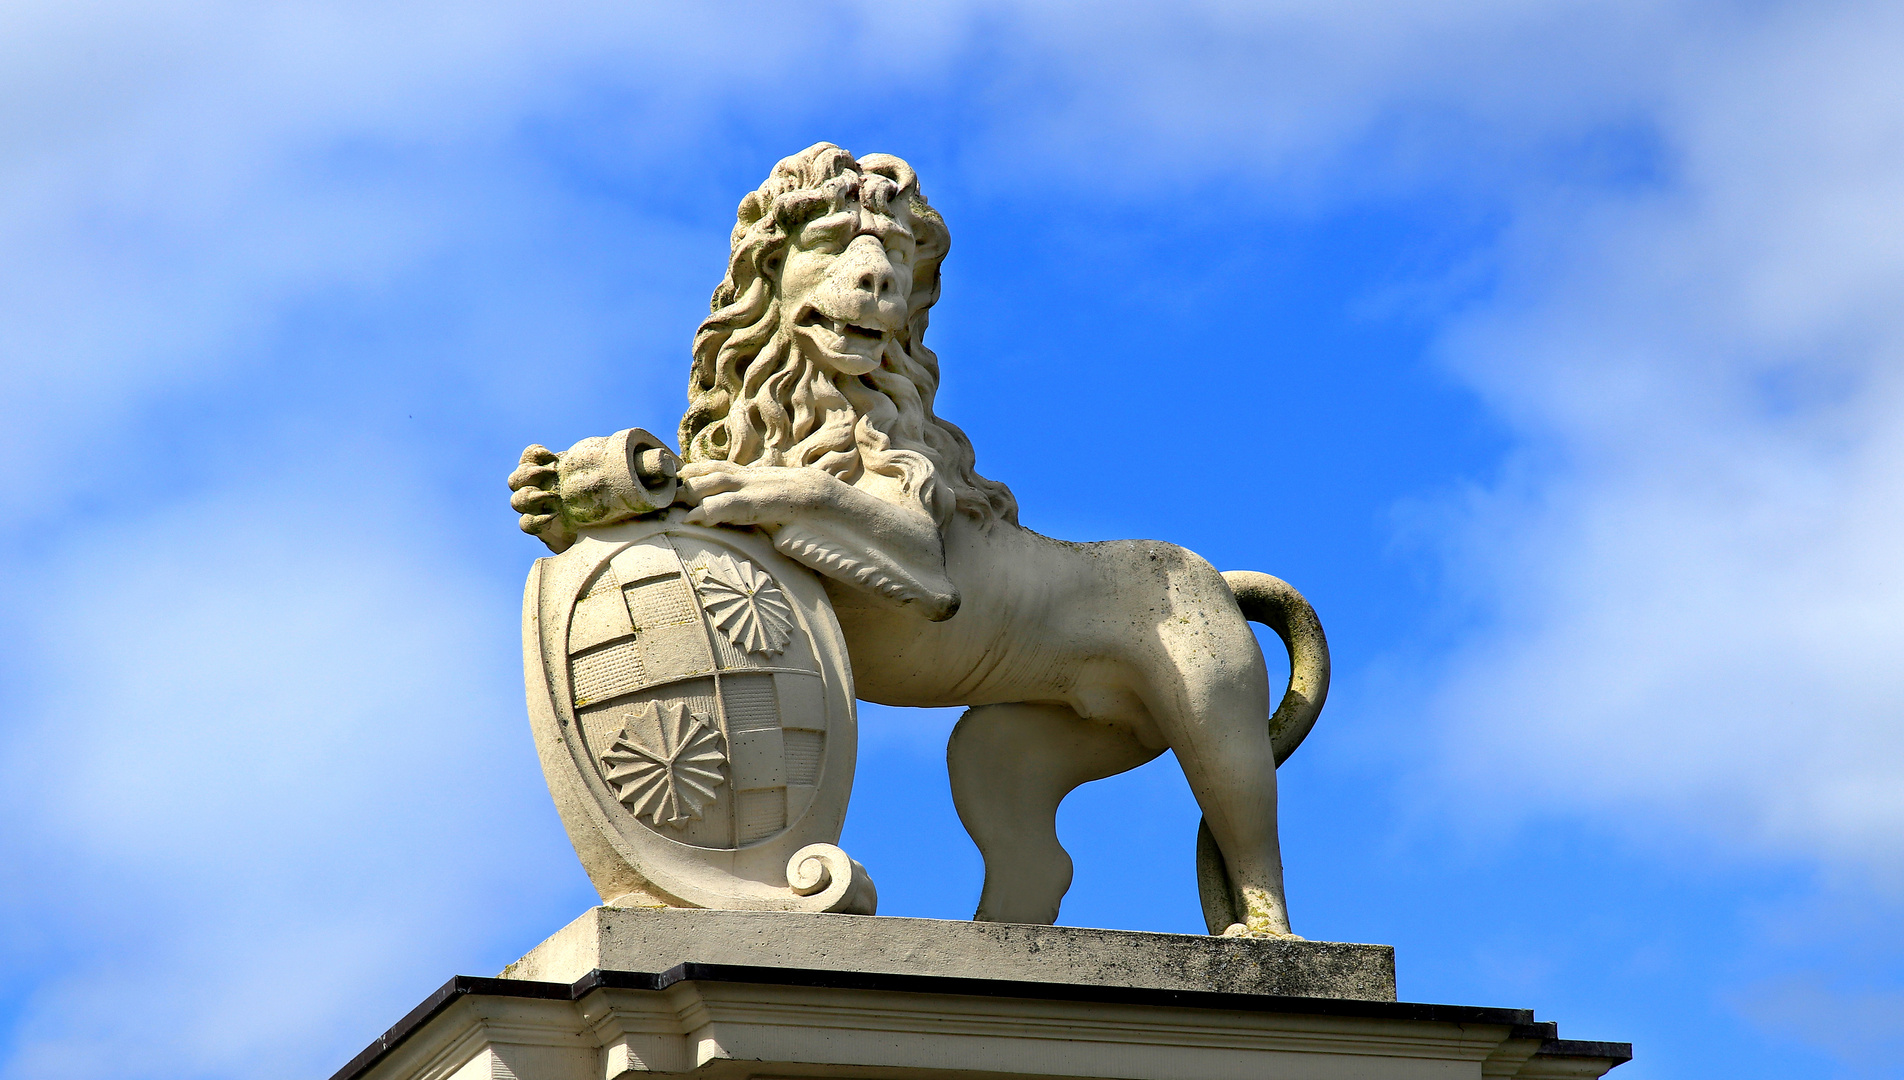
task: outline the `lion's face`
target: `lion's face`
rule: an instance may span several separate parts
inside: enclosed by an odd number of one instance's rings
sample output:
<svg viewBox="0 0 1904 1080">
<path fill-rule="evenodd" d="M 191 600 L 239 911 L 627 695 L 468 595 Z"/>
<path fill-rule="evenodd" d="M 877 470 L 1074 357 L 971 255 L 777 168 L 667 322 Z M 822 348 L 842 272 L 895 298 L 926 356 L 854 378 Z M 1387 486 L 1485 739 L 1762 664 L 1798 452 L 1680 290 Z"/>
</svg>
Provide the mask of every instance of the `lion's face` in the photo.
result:
<svg viewBox="0 0 1904 1080">
<path fill-rule="evenodd" d="M 879 369 L 885 351 L 906 328 L 913 282 L 914 233 L 904 201 L 879 214 L 856 203 L 806 222 L 789 243 L 779 270 L 780 314 L 803 353 L 840 376 L 859 376 Z"/>
<path fill-rule="evenodd" d="M 957 511 L 984 523 L 1016 520 L 1016 505 L 1007 488 L 976 474 L 971 444 L 957 427 L 932 414 L 938 379 L 937 358 L 921 340 L 940 287 L 939 267 L 950 242 L 943 222 L 920 193 L 911 166 L 886 154 L 857 159 L 834 144 L 821 143 L 779 162 L 761 187 L 742 198 L 731 235 L 728 270 L 695 337 L 687 411 L 679 430 L 684 460 L 815 467 L 891 501 L 919 507 L 942 526 Z"/>
</svg>

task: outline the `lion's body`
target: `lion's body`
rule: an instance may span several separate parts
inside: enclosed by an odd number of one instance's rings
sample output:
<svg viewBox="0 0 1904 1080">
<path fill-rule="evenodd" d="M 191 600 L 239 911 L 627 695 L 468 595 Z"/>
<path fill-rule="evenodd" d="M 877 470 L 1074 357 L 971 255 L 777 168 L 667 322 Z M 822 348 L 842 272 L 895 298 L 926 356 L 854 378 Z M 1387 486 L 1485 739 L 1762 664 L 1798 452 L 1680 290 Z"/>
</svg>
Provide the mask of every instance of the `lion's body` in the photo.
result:
<svg viewBox="0 0 1904 1080">
<path fill-rule="evenodd" d="M 1252 715 L 1266 718 L 1268 686 L 1261 652 L 1221 577 L 1209 564 L 1175 545 L 1147 540 L 1079 544 L 1055 540 L 1000 521 L 987 529 L 956 518 L 945 533 L 947 574 L 963 598 L 956 617 L 933 623 L 839 583 L 829 589 L 852 653 L 858 696 L 884 704 L 924 707 L 1029 702 L 1065 704 L 1087 719 L 1116 724 L 1149 746 L 1164 748 L 1151 706 L 1182 692 L 1185 662 L 1195 663 L 1198 681 L 1219 672 L 1259 702 Z"/>
<path fill-rule="evenodd" d="M 1215 844 L 1201 875 L 1213 931 L 1287 934 L 1275 821 L 1276 782 L 1265 662 L 1230 584 L 1199 556 L 1160 541 L 1069 544 L 1019 528 L 1011 492 L 976 473 L 970 442 L 931 410 L 939 366 L 922 340 L 948 238 L 904 162 L 819 145 L 778 164 L 768 182 L 742 202 L 726 276 L 696 337 L 689 410 L 681 425 L 683 497 L 700 523 L 761 527 L 781 551 L 822 573 L 846 638 L 858 697 L 897 706 L 968 706 L 947 750 L 956 805 L 987 861 L 979 918 L 1051 923 L 1072 871 L 1054 832 L 1057 803 L 1078 784 L 1132 768 L 1170 748 L 1183 766 Z M 1311 619 L 1306 603 L 1284 584 L 1257 574 L 1250 617 L 1278 624 L 1310 692 L 1285 694 L 1284 710 L 1305 731 L 1327 686 L 1326 646 L 1288 633 L 1289 616 Z M 525 527 L 555 544 L 562 529 L 591 523 L 566 520 L 545 488 L 560 468 L 528 453 L 514 484 Z"/>
<path fill-rule="evenodd" d="M 948 752 L 960 814 L 987 857 L 987 881 L 979 916 L 1003 921 L 1052 922 L 1070 878 L 1070 863 L 1055 835 L 1055 807 L 1075 785 L 1136 766 L 1174 749 L 1206 810 L 1230 839 L 1231 861 L 1271 872 L 1257 881 L 1281 912 L 1280 859 L 1276 856 L 1274 758 L 1268 722 L 1269 689 L 1263 655 L 1225 581 L 1208 563 L 1180 547 L 1155 541 L 1064 543 L 1000 521 L 988 527 L 956 518 L 945 533 L 947 572 L 963 599 L 956 617 L 932 623 L 841 584 L 828 589 L 848 643 L 858 697 L 892 706 L 969 706 Z M 1248 917 L 1239 912 L 1212 920 L 1221 925 Z"/>
</svg>

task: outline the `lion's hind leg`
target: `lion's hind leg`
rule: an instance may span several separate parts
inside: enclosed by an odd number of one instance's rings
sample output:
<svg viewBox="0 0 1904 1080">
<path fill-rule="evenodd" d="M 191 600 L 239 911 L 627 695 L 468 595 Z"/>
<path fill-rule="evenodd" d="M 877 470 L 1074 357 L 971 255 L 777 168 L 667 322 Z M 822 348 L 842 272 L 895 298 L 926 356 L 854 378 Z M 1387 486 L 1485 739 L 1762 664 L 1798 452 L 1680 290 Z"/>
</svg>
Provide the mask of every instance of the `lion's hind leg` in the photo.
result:
<svg viewBox="0 0 1904 1080">
<path fill-rule="evenodd" d="M 1166 617 L 1159 620 L 1151 650 L 1131 664 L 1145 708 L 1164 741 L 1171 747 L 1202 810 L 1209 839 L 1198 862 L 1206 917 L 1213 933 L 1269 937 L 1290 937 L 1277 830 L 1275 750 L 1268 723 L 1268 678 L 1260 649 L 1228 584 L 1205 562 L 1182 552 L 1172 566 L 1160 550 L 1152 559 L 1170 572 Z"/>
<path fill-rule="evenodd" d="M 1064 796 L 1083 783 L 1121 773 L 1155 758 L 1161 752 L 1143 747 L 1132 735 L 1112 725 L 1083 719 L 1066 706 L 1001 703 L 969 709 L 953 731 L 946 751 L 953 795 L 958 814 L 985 859 L 985 879 L 976 920 L 1051 924 L 1056 920 L 1062 898 L 1071 883 L 1073 866 L 1056 835 L 1055 813 Z"/>
</svg>

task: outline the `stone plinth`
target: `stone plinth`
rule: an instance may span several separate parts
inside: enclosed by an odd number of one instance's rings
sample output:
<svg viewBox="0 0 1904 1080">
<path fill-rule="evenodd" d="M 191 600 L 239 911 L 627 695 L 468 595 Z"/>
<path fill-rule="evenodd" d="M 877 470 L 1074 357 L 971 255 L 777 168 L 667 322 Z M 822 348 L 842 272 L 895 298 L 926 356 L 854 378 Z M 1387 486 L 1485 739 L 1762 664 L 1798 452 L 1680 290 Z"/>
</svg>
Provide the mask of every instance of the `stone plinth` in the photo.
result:
<svg viewBox="0 0 1904 1080">
<path fill-rule="evenodd" d="M 1394 955 L 1391 946 L 1183 935 L 1021 924 L 825 914 L 597 907 L 581 916 L 503 972 L 505 978 L 571 983 L 596 970 L 661 972 L 687 962 L 834 971 L 1319 998 L 1395 1001 Z"/>
<path fill-rule="evenodd" d="M 1539 1080 L 1597 1077 L 1631 1056 L 1628 1044 L 1568 1041 L 1526 1010 L 1418 1004 L 1393 1001 L 1392 955 L 1385 947 L 1313 945 L 1311 952 L 1222 939 L 1031 926 L 948 924 L 925 920 L 721 912 L 596 911 L 562 931 L 509 970 L 544 978 L 455 978 L 333 1076 L 333 1080 L 624 1080 L 658 1074 L 725 1080 L 855 1077 L 870 1080 L 1322 1080 L 1444 1080 L 1488 1077 Z M 589 971 L 570 981 L 546 977 L 615 956 L 675 957 L 666 969 Z M 1293 984 L 1306 980 L 1335 996 L 1238 991 L 1237 986 Z M 704 962 L 696 956 L 751 956 L 757 963 Z M 1386 987 L 1386 994 L 1339 992 L 1349 986 Z M 862 970 L 848 968 L 854 948 L 864 949 Z"/>
</svg>

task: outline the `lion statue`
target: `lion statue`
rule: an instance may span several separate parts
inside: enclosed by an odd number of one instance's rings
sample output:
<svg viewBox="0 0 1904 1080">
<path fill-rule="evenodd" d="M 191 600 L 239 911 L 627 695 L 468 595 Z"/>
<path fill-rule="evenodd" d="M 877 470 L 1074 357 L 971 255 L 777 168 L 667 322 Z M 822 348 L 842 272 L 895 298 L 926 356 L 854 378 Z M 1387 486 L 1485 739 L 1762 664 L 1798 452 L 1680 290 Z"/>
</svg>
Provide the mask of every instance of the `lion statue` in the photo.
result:
<svg viewBox="0 0 1904 1080">
<path fill-rule="evenodd" d="M 1012 492 L 975 472 L 974 450 L 961 429 L 933 414 L 939 364 L 923 340 L 950 237 L 904 160 L 821 144 L 779 162 L 763 185 L 740 201 L 727 272 L 694 339 L 688 409 L 681 424 L 677 499 L 691 523 L 760 529 L 781 552 L 821 574 L 845 637 L 859 698 L 893 706 L 967 706 L 948 743 L 949 776 L 958 813 L 983 855 L 986 874 L 976 919 L 1052 924 L 1072 877 L 1072 863 L 1056 837 L 1055 810 L 1072 789 L 1175 752 L 1203 813 L 1196 858 L 1202 906 L 1212 934 L 1289 937 L 1277 827 L 1276 765 L 1304 738 L 1322 706 L 1329 677 L 1327 646 L 1313 611 L 1295 590 L 1267 573 L 1219 572 L 1193 553 L 1163 542 L 1137 540 L 1080 544 L 1051 539 L 1019 526 Z M 560 455 L 533 445 L 509 480 L 522 528 L 561 552 L 581 530 L 630 515 L 601 492 L 605 439 L 590 439 Z M 1272 626 L 1289 649 L 1291 679 L 1273 716 L 1266 664 L 1246 619 Z M 639 467 L 675 474 L 673 455 L 649 449 Z"/>
</svg>

